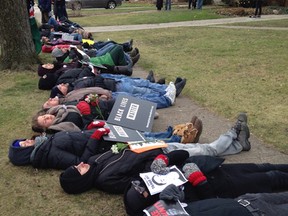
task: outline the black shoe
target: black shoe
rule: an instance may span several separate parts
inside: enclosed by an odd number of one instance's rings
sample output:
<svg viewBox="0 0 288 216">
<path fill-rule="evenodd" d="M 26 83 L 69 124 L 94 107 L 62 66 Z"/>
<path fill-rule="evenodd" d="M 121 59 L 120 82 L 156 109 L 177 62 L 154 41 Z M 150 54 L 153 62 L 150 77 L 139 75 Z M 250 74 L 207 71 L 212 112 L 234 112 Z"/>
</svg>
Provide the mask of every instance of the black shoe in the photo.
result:
<svg viewBox="0 0 288 216">
<path fill-rule="evenodd" d="M 148 75 L 146 79 L 150 81 L 151 83 L 155 83 L 154 73 L 153 70 L 150 70 Z"/>
<path fill-rule="evenodd" d="M 134 57 L 139 53 L 139 49 L 137 47 L 135 48 L 130 52 L 130 56 L 133 57 Z"/>
<path fill-rule="evenodd" d="M 186 84 L 186 79 L 184 78 L 185 79 L 181 79 L 183 80 L 175 84 L 176 90 L 176 97 L 178 97 L 184 88 Z"/>
<path fill-rule="evenodd" d="M 251 149 L 251 145 L 248 139 L 249 139 L 250 135 L 249 129 L 248 125 L 244 122 L 242 122 L 241 125 L 241 129 L 239 134 L 237 138 L 237 139 L 243 148 L 243 151 L 249 151 Z"/>
<path fill-rule="evenodd" d="M 137 63 L 140 58 L 140 54 L 139 52 L 136 56 L 132 57 L 131 57 L 133 65 L 133 66 Z"/>
<path fill-rule="evenodd" d="M 177 77 L 174 83 L 175 85 L 183 80 L 182 79 L 181 77 Z"/>
<path fill-rule="evenodd" d="M 166 81 L 165 78 L 161 78 L 156 82 L 159 84 L 165 84 Z"/>
</svg>

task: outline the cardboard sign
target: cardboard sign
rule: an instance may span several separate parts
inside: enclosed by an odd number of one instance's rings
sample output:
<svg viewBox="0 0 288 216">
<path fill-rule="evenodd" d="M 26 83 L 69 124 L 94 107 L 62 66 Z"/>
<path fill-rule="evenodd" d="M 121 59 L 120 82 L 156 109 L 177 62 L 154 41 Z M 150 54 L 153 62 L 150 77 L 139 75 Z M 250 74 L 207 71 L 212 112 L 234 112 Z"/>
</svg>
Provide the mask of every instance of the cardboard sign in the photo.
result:
<svg viewBox="0 0 288 216">
<path fill-rule="evenodd" d="M 124 94 L 120 94 L 116 99 L 115 103 L 109 116 L 107 120 L 107 123 L 141 131 L 146 132 L 151 132 L 153 124 L 155 112 L 157 107 L 156 103 L 151 102 L 134 97 Z"/>
<path fill-rule="evenodd" d="M 162 148 L 167 148 L 168 145 L 163 141 L 161 140 L 150 140 L 148 141 L 140 141 L 128 142 L 129 147 L 131 150 L 132 151 L 136 153 L 140 153 L 148 151 L 153 149 Z"/>
<path fill-rule="evenodd" d="M 106 122 L 105 128 L 106 127 L 110 128 L 110 132 L 107 136 L 103 136 L 103 139 L 109 141 L 121 142 L 138 141 L 145 141 L 145 138 L 142 133 L 136 130 L 131 129 L 127 128 L 117 125 L 113 125 Z"/>
</svg>

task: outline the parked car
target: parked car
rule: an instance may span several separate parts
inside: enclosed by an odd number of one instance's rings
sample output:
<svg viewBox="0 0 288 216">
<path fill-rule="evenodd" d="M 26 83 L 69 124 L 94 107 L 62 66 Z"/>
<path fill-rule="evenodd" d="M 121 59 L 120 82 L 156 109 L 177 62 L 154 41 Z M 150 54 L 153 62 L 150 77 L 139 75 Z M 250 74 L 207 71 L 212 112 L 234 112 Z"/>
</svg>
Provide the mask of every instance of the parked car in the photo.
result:
<svg viewBox="0 0 288 216">
<path fill-rule="evenodd" d="M 73 10 L 80 10 L 83 8 L 99 8 L 114 9 L 122 4 L 122 0 L 66 0 L 66 7 Z"/>
</svg>

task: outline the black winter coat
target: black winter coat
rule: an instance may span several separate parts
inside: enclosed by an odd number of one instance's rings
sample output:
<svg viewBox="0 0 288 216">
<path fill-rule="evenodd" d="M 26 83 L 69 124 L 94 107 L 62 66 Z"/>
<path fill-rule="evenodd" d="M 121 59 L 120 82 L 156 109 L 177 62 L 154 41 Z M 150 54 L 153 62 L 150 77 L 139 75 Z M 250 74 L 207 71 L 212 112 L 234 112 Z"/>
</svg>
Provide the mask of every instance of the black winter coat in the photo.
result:
<svg viewBox="0 0 288 216">
<path fill-rule="evenodd" d="M 92 156 L 98 153 L 106 150 L 102 149 L 100 145 L 95 145 L 96 141 L 89 136 L 96 130 L 88 130 L 90 131 L 74 132 L 59 132 L 51 136 L 36 150 L 34 159 L 32 162 L 32 166 L 36 168 L 44 168 L 65 169 L 72 165 L 76 165 L 83 161 L 85 162 Z"/>
<path fill-rule="evenodd" d="M 124 149 L 121 153 L 115 154 L 110 150 L 101 154 L 94 156 L 89 159 L 88 163 L 96 163 L 95 169 L 97 169 L 93 184 L 97 188 L 106 192 L 117 194 L 123 194 L 125 190 L 130 183 L 132 178 L 134 178 L 142 172 L 147 172 L 151 171 L 150 166 L 155 157 L 164 152 L 160 149 L 153 150 L 138 154 L 133 152 L 129 149 Z"/>
</svg>

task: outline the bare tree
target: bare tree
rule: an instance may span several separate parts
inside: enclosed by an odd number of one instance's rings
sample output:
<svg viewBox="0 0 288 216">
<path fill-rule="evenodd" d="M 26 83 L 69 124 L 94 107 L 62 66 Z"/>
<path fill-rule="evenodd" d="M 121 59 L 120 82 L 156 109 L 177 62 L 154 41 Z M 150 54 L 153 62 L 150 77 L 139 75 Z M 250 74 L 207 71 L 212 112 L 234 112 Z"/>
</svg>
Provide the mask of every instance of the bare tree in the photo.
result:
<svg viewBox="0 0 288 216">
<path fill-rule="evenodd" d="M 0 70 L 9 69 L 13 70 L 17 70 L 30 69 L 33 64 L 39 63 L 39 59 L 37 54 L 35 48 L 32 37 L 29 21 L 29 15 L 27 7 L 27 0 L 1 0 L 0 25 Z"/>
</svg>

